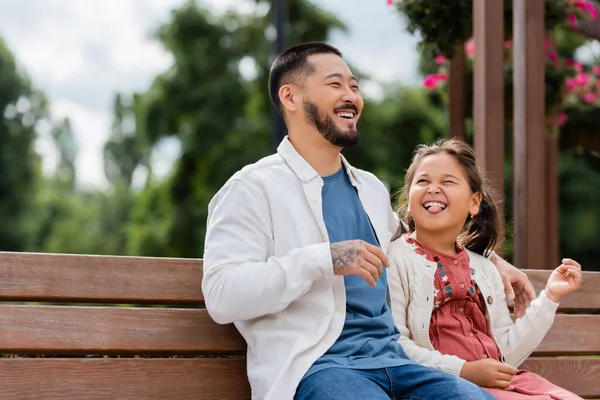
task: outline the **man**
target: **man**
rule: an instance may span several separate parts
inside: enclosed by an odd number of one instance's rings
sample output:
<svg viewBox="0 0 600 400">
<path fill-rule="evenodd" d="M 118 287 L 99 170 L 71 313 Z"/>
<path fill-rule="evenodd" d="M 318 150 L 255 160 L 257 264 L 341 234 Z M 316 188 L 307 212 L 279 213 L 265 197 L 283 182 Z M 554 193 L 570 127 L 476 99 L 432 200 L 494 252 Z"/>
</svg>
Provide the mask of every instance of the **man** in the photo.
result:
<svg viewBox="0 0 600 400">
<path fill-rule="evenodd" d="M 289 135 L 280 144 L 277 153 L 244 168 L 233 176 L 214 197 L 210 204 L 205 247 L 203 289 L 208 311 L 217 323 L 234 323 L 248 344 L 247 366 L 254 399 L 387 399 L 400 397 L 481 399 L 492 398 L 471 383 L 451 375 L 419 365 L 409 360 L 398 342 L 399 335 L 386 301 L 388 261 L 384 252 L 398 226 L 386 189 L 374 175 L 351 167 L 340 154 L 342 148 L 354 145 L 359 139 L 357 125 L 363 106 L 358 83 L 338 50 L 324 43 L 305 43 L 290 48 L 276 58 L 271 68 L 269 80 L 270 98 L 285 120 Z"/>
</svg>

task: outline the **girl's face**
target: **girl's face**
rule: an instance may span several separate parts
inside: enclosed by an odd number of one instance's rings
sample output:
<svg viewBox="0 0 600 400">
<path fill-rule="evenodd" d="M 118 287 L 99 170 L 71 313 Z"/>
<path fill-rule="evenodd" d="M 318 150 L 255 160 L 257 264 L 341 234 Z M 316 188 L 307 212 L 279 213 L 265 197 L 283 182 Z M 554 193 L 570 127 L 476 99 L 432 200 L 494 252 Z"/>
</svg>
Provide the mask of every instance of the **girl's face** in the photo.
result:
<svg viewBox="0 0 600 400">
<path fill-rule="evenodd" d="M 446 232 L 453 229 L 458 236 L 469 214 L 474 215 L 478 213 L 482 196 L 479 192 L 473 193 L 471 189 L 464 169 L 454 157 L 443 152 L 438 154 L 427 156 L 420 161 L 410 186 L 408 198 L 409 206 L 409 211 L 414 221 L 417 230 L 433 232 Z"/>
</svg>

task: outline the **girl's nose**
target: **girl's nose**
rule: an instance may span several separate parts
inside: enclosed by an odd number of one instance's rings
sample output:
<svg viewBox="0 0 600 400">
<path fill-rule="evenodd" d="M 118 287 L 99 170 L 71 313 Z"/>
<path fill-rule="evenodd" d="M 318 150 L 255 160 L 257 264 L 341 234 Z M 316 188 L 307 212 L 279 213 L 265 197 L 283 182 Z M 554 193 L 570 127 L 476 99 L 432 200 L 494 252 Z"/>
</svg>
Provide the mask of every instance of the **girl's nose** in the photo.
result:
<svg viewBox="0 0 600 400">
<path fill-rule="evenodd" d="M 439 187 L 435 186 L 430 186 L 428 190 L 428 193 L 432 194 L 436 194 L 440 193 L 440 191 Z"/>
</svg>

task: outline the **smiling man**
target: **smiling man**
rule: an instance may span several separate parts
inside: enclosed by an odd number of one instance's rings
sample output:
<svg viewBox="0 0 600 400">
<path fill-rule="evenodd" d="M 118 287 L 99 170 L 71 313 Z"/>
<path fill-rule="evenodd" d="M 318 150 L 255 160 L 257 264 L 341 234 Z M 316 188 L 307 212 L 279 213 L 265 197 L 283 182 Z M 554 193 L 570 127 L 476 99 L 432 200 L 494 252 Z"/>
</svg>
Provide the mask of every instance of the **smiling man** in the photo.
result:
<svg viewBox="0 0 600 400">
<path fill-rule="evenodd" d="M 471 383 L 454 376 L 419 365 L 409 360 L 398 341 L 400 335 L 386 301 L 388 261 L 384 253 L 399 225 L 390 207 L 389 195 L 384 186 L 374 175 L 350 166 L 340 153 L 342 148 L 354 145 L 359 139 L 357 124 L 364 105 L 357 80 L 337 49 L 323 43 L 304 43 L 286 50 L 274 60 L 269 77 L 270 98 L 284 119 L 289 133 L 274 154 L 244 168 L 233 176 L 210 202 L 205 248 L 203 290 L 208 311 L 217 323 L 234 323 L 248 344 L 247 365 L 253 399 L 281 400 L 290 399 L 386 399 L 407 397 L 445 399 L 479 399 L 494 398 Z"/>
</svg>

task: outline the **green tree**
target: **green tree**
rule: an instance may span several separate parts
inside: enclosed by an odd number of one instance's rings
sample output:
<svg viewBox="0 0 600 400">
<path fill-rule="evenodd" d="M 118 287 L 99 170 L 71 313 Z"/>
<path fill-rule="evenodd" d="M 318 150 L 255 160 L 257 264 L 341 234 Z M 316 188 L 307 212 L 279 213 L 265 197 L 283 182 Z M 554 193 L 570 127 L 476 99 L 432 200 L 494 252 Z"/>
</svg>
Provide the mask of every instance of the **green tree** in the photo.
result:
<svg viewBox="0 0 600 400">
<path fill-rule="evenodd" d="M 133 254 L 193 257 L 201 256 L 209 200 L 229 176 L 246 164 L 270 153 L 273 134 L 270 125 L 272 111 L 267 92 L 267 74 L 272 43 L 269 37 L 269 18 L 264 15 L 265 2 L 257 1 L 257 13 L 242 16 L 232 10 L 219 17 L 191 2 L 172 12 L 172 20 L 158 31 L 158 39 L 174 57 L 174 65 L 170 70 L 156 78 L 150 90 L 140 97 L 137 132 L 152 146 L 165 137 L 175 137 L 181 143 L 181 153 L 168 180 L 149 184 L 137 199 L 128 229 L 131 236 L 129 251 Z M 305 0 L 292 0 L 290 4 L 290 43 L 313 40 L 325 40 L 329 30 L 343 25 L 331 15 L 320 10 Z M 246 76 L 239 70 L 242 61 L 254 66 L 256 76 Z"/>
</svg>

